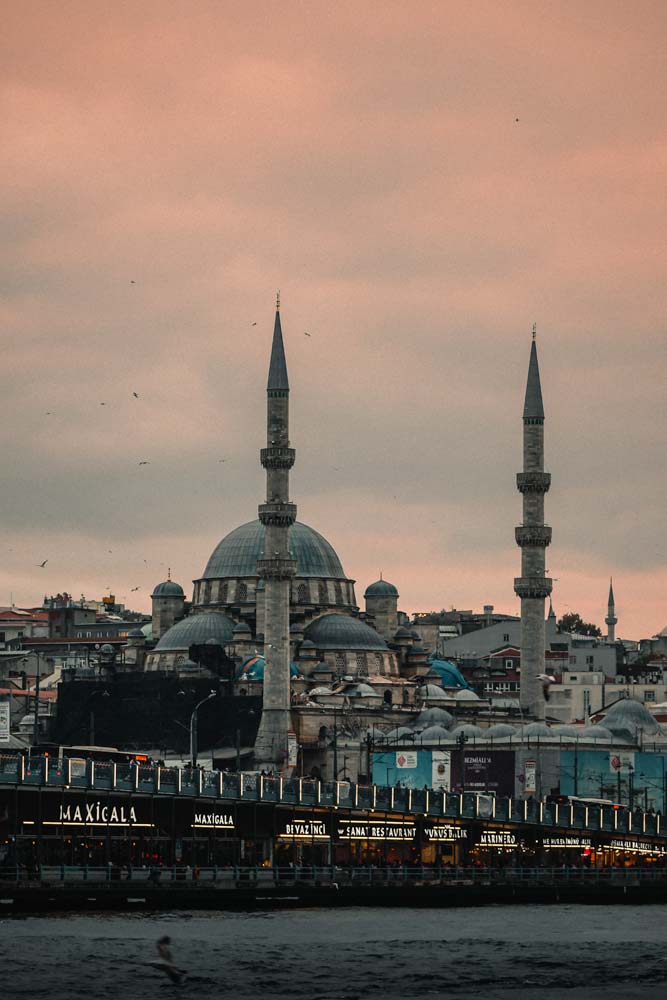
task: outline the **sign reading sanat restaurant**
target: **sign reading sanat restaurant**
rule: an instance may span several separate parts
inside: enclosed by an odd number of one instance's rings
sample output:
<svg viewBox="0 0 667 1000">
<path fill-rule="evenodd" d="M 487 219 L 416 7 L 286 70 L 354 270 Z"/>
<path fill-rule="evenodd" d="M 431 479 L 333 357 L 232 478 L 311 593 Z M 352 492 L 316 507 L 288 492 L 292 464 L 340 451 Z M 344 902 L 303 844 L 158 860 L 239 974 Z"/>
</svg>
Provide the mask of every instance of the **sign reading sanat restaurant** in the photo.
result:
<svg viewBox="0 0 667 1000">
<path fill-rule="evenodd" d="M 46 795 L 44 799 L 42 824 L 48 826 L 91 827 L 152 827 L 148 810 L 149 803 L 140 799 L 133 800 L 107 797 L 93 798 L 82 796 L 67 795 L 62 798 Z"/>
<path fill-rule="evenodd" d="M 339 819 L 337 826 L 337 836 L 339 840 L 365 840 L 370 841 L 374 840 L 413 841 L 416 834 L 416 827 L 414 822 L 371 822 Z"/>
</svg>

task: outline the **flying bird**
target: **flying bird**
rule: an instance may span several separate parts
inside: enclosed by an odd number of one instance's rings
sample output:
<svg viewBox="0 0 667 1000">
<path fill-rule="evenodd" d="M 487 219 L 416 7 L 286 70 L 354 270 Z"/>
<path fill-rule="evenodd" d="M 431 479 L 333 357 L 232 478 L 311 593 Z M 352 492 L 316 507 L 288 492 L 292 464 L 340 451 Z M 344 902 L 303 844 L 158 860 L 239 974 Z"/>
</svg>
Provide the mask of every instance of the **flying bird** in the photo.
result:
<svg viewBox="0 0 667 1000">
<path fill-rule="evenodd" d="M 251 326 L 253 326 L 257 325 L 257 322 L 253 322 L 252 324 L 251 322 Z"/>
<path fill-rule="evenodd" d="M 311 336 L 311 334 L 307 332 L 304 332 L 304 335 L 310 338 Z"/>
<path fill-rule="evenodd" d="M 139 587 L 138 585 L 137 587 L 130 588 L 132 592 L 137 591 L 142 588 Z"/>
<path fill-rule="evenodd" d="M 45 415 L 52 415 L 52 411 L 46 411 Z"/>
<path fill-rule="evenodd" d="M 38 564 L 38 568 L 44 568 L 49 560 L 47 559 L 42 562 L 43 563 Z"/>
<path fill-rule="evenodd" d="M 517 116 L 515 119 L 515 123 L 516 122 L 518 123 L 520 119 Z"/>
<path fill-rule="evenodd" d="M 138 399 L 140 398 L 138 393 L 135 391 L 133 391 L 133 396 Z"/>
<path fill-rule="evenodd" d="M 141 461 L 137 464 L 140 466 L 151 464 L 150 461 Z"/>
<path fill-rule="evenodd" d="M 106 402 L 100 402 L 99 406 L 100 405 L 103 406 L 107 405 Z"/>
<path fill-rule="evenodd" d="M 136 281 L 131 279 L 130 282 L 132 284 L 136 284 Z"/>
<path fill-rule="evenodd" d="M 218 460 L 218 463 L 225 463 L 226 461 L 226 459 L 222 459 Z"/>
</svg>

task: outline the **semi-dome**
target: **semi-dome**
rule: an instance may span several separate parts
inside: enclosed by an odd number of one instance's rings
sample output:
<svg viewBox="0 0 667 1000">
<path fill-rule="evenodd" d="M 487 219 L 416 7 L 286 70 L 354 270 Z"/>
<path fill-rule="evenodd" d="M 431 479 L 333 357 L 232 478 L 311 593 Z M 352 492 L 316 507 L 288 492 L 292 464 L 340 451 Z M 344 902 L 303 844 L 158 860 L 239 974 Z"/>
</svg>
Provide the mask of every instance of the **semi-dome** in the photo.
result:
<svg viewBox="0 0 667 1000">
<path fill-rule="evenodd" d="M 153 590 L 152 597 L 184 597 L 184 592 L 182 587 L 176 582 L 171 580 L 167 580 L 158 584 Z"/>
<path fill-rule="evenodd" d="M 391 730 L 386 733 L 382 734 L 380 738 L 389 742 L 393 742 L 407 738 L 412 739 L 415 737 L 415 733 L 408 727 L 404 726 L 400 726 Z"/>
<path fill-rule="evenodd" d="M 583 732 L 582 728 L 572 725 L 565 724 L 553 727 L 553 732 L 560 736 L 575 737 L 579 737 Z"/>
<path fill-rule="evenodd" d="M 479 696 L 471 688 L 465 688 L 454 693 L 454 697 L 457 702 L 461 702 L 466 701 L 471 702 L 480 700 Z"/>
<path fill-rule="evenodd" d="M 399 594 L 397 588 L 392 584 L 385 580 L 380 579 L 368 586 L 364 594 L 364 598 L 373 597 L 394 597 L 398 598 Z"/>
<path fill-rule="evenodd" d="M 443 689 L 437 685 L 428 683 L 421 686 L 418 690 L 418 692 L 422 700 L 436 699 L 437 700 L 448 700 L 449 696 L 445 693 Z"/>
<path fill-rule="evenodd" d="M 317 649 L 324 650 L 350 650 L 389 651 L 386 643 L 376 631 L 359 619 L 343 614 L 332 612 L 315 619 L 305 630 L 304 635 L 314 643 Z"/>
<path fill-rule="evenodd" d="M 435 706 L 421 710 L 414 723 L 415 728 L 425 728 L 426 726 L 437 725 L 448 728 L 454 723 L 454 717 L 446 709 Z"/>
<path fill-rule="evenodd" d="M 258 519 L 240 526 L 221 539 L 211 555 L 203 574 L 204 579 L 251 577 L 257 576 L 257 563 L 264 553 L 265 528 Z M 297 563 L 297 577 L 345 579 L 345 574 L 336 552 L 327 540 L 315 530 L 300 522 L 295 522 L 289 529 L 289 548 Z"/>
<path fill-rule="evenodd" d="M 349 697 L 357 698 L 380 697 L 378 693 L 369 685 L 362 682 L 351 685 L 344 693 Z"/>
<path fill-rule="evenodd" d="M 661 730 L 657 721 L 644 704 L 631 698 L 625 698 L 612 705 L 605 714 L 604 721 L 605 727 L 615 733 L 622 731 L 624 735 L 628 733 L 634 738 L 638 731 L 650 735 L 657 735 Z"/>
<path fill-rule="evenodd" d="M 156 645 L 156 651 L 188 649 L 194 644 L 202 644 L 211 638 L 217 639 L 223 644 L 231 641 L 233 636 L 234 622 L 229 618 L 218 612 L 204 612 L 186 617 L 167 630 Z"/>
</svg>

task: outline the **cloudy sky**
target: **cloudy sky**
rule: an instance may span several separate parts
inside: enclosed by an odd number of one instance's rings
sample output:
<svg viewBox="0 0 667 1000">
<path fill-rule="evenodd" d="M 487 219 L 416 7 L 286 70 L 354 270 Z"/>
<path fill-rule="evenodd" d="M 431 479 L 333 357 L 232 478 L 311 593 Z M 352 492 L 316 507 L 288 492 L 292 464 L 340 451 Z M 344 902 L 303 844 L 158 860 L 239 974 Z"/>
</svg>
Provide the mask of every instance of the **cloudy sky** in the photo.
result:
<svg viewBox="0 0 667 1000">
<path fill-rule="evenodd" d="M 29 605 L 60 589 L 96 598 L 110 591 L 140 611 L 167 570 L 189 590 L 219 538 L 255 515 L 264 487 L 258 455 L 264 436 L 265 387 L 275 292 L 279 288 L 292 389 L 293 493 L 301 519 L 327 535 L 361 594 L 380 572 L 397 584 L 405 611 L 494 606 L 512 612 L 518 608 L 512 585 L 520 560 L 513 533 L 522 511 L 514 480 L 521 463 L 521 413 L 532 323 L 536 321 L 546 414 L 547 467 L 554 477 L 546 512 L 555 534 L 548 556 L 556 611 L 575 610 L 600 624 L 613 573 L 621 636 L 639 638 L 667 625 L 665 499 L 667 344 L 665 329 L 666 6 L 662 0 L 560 0 L 556 2 L 267 2 L 144 0 L 23 0 L 5 7 L 1 45 L 2 358 L 0 395 L 3 466 L 0 604 Z"/>
</svg>

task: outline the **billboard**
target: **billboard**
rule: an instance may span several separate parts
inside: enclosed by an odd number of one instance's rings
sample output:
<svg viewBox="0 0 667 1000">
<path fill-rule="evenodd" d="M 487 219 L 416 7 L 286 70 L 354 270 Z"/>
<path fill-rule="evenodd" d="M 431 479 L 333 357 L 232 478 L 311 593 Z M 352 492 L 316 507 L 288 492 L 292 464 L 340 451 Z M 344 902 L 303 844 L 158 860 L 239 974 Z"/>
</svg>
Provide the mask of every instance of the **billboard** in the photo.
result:
<svg viewBox="0 0 667 1000">
<path fill-rule="evenodd" d="M 447 791 L 451 790 L 451 751 L 431 751 L 432 764 L 431 785 L 432 788 Z"/>
<path fill-rule="evenodd" d="M 514 791 L 514 778 L 515 756 L 514 751 L 481 751 L 465 750 L 454 754 L 452 780 L 456 789 L 473 792 L 492 792 L 501 796 L 512 796 Z"/>
<path fill-rule="evenodd" d="M 8 744 L 10 741 L 10 705 L 8 701 L 0 702 L 0 744 Z"/>
<path fill-rule="evenodd" d="M 374 784 L 388 786 L 396 785 L 400 781 L 401 786 L 405 788 L 421 789 L 425 786 L 430 786 L 432 777 L 432 755 L 430 750 L 410 751 L 399 751 L 373 752 L 372 757 L 372 780 Z M 398 757 L 402 758 L 399 764 Z"/>
</svg>

